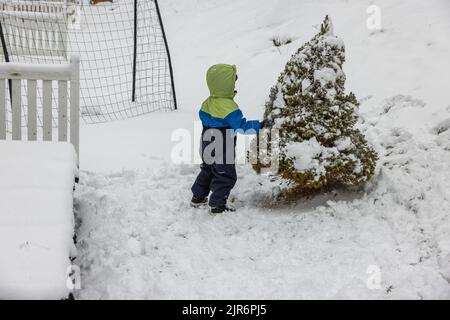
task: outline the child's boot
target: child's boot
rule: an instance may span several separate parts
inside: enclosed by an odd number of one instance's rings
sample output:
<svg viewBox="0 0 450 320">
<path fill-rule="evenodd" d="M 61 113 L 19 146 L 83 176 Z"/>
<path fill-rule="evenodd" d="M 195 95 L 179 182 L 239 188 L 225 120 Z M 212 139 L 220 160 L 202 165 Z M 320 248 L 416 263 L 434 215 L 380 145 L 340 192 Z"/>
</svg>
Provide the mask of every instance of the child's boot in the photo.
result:
<svg viewBox="0 0 450 320">
<path fill-rule="evenodd" d="M 236 210 L 236 209 L 230 206 L 226 205 L 222 206 L 216 207 L 210 207 L 210 213 L 213 215 L 222 214 L 220 213 L 229 212 L 235 212 Z"/>
<path fill-rule="evenodd" d="M 198 208 L 207 204 L 208 200 L 208 198 L 206 197 L 202 199 L 196 198 L 194 195 L 191 200 L 191 207 Z"/>
</svg>

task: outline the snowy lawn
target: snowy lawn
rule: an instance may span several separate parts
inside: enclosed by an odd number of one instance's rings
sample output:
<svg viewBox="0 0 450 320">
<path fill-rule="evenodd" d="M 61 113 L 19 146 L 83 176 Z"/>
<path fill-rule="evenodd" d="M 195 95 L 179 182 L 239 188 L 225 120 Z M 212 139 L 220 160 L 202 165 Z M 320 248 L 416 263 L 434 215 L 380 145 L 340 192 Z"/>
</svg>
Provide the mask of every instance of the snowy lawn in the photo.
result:
<svg viewBox="0 0 450 320">
<path fill-rule="evenodd" d="M 0 141 L 0 253 L 0 299 L 60 299 L 68 297 L 69 290 L 66 284 L 68 268 L 71 264 L 70 257 L 75 255 L 73 242 L 74 228 L 73 205 L 73 192 L 74 180 L 77 173 L 77 160 L 73 146 L 68 143 L 42 142 Z"/>
<path fill-rule="evenodd" d="M 450 298 L 450 263 L 449 222 L 450 194 L 449 148 L 438 144 L 442 135 L 430 133 L 421 138 L 395 125 L 395 119 L 412 111 L 409 106 L 369 121 L 368 137 L 379 147 L 381 155 L 379 173 L 365 193 L 339 194 L 277 207 L 271 202 L 274 187 L 265 178 L 256 176 L 247 166 L 238 168 L 239 181 L 232 198 L 239 211 L 215 217 L 209 216 L 206 209 L 189 208 L 190 187 L 198 171 L 198 167 L 166 165 L 156 170 L 126 171 L 105 175 L 84 172 L 81 177 L 82 185 L 77 194 L 77 205 L 81 220 L 79 258 L 83 273 L 83 290 L 78 293 L 80 298 L 170 298 L 228 298 L 293 298 L 410 298 Z M 379 267 L 380 273 L 380 287 L 371 282 Z"/>
<path fill-rule="evenodd" d="M 383 32 L 370 31 L 365 27 L 366 9 L 373 1 L 346 0 L 326 1 L 293 0 L 243 1 L 169 0 L 161 3 L 173 56 L 180 111 L 151 115 L 134 120 L 82 127 L 80 185 L 76 192 L 79 250 L 76 262 L 82 269 L 82 290 L 75 292 L 78 299 L 147 298 L 213 299 L 218 298 L 340 298 L 411 299 L 450 298 L 450 101 L 447 88 L 450 81 L 450 68 L 448 34 L 450 29 L 449 2 L 441 0 L 424 2 L 420 0 L 377 1 L 382 10 Z M 380 154 L 376 176 L 364 192 L 330 195 L 291 204 L 274 204 L 273 199 L 277 184 L 257 175 L 247 166 L 238 167 L 238 183 L 231 196 L 238 212 L 211 217 L 205 209 L 196 210 L 189 207 L 190 189 L 199 168 L 195 165 L 178 166 L 170 163 L 171 135 L 175 129 L 182 128 L 193 131 L 199 105 L 208 94 L 203 75 L 211 64 L 221 62 L 237 64 L 239 76 L 237 100 L 248 118 L 261 118 L 269 90 L 292 53 L 317 30 L 313 27 L 321 22 L 327 13 L 333 20 L 336 34 L 345 41 L 347 53 L 344 69 L 347 76 L 347 91 L 353 91 L 362 102 L 360 109 L 364 122 L 358 125 Z M 273 47 L 271 37 L 291 36 L 293 43 L 279 48 Z"/>
</svg>

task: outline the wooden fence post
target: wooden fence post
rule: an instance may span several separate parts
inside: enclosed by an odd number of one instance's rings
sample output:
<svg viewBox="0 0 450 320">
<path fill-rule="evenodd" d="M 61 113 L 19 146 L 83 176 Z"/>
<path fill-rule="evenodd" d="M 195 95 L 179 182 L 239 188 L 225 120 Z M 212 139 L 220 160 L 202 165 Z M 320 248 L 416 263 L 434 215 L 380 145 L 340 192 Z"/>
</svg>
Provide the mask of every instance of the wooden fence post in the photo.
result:
<svg viewBox="0 0 450 320">
<path fill-rule="evenodd" d="M 71 68 L 70 85 L 70 141 L 74 146 L 79 159 L 79 120 L 80 116 L 79 103 L 79 76 L 80 62 L 78 56 L 73 55 L 70 59 Z"/>
</svg>

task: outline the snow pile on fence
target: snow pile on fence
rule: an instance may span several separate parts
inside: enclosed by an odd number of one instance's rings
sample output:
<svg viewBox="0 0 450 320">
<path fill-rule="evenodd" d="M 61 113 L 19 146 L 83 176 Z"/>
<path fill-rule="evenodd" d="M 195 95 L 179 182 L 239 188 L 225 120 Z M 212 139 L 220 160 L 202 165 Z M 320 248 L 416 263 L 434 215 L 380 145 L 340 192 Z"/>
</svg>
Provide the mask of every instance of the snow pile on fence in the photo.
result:
<svg viewBox="0 0 450 320">
<path fill-rule="evenodd" d="M 73 189 L 74 179 L 77 173 L 77 158 L 73 146 L 68 143 L 42 142 L 0 141 L 0 279 L 0 299 L 58 299 L 68 297 L 69 291 L 66 285 L 67 271 L 71 263 L 70 256 L 74 253 L 73 236 L 74 229 L 73 208 Z"/>
</svg>

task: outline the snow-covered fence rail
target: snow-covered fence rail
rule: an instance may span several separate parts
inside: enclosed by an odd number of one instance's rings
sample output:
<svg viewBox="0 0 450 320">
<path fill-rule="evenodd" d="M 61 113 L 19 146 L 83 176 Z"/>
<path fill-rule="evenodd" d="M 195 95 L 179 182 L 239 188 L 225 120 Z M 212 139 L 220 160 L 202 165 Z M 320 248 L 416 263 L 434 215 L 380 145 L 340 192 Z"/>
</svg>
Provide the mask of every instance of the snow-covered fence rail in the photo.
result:
<svg viewBox="0 0 450 320">
<path fill-rule="evenodd" d="M 7 125 L 6 99 L 7 94 L 11 94 L 12 107 L 11 118 L 11 132 L 12 140 L 22 140 L 22 84 L 26 85 L 27 93 L 27 140 L 33 141 L 38 139 L 37 120 L 37 108 L 38 104 L 37 93 L 38 81 L 42 81 L 42 103 L 38 103 L 42 106 L 42 141 L 53 141 L 52 110 L 52 98 L 53 82 L 57 82 L 58 109 L 58 141 L 68 141 L 68 136 L 78 155 L 79 152 L 79 60 L 78 56 L 72 56 L 69 64 L 38 64 L 0 63 L 0 140 L 5 140 L 8 134 Z M 7 81 L 11 79 L 11 90 L 7 91 Z"/>
<path fill-rule="evenodd" d="M 0 22 L 2 25 L 5 42 L 6 50 L 9 55 L 44 56 L 54 56 L 67 57 L 68 37 L 68 21 L 69 7 L 66 1 L 12 1 L 0 0 Z"/>
</svg>

